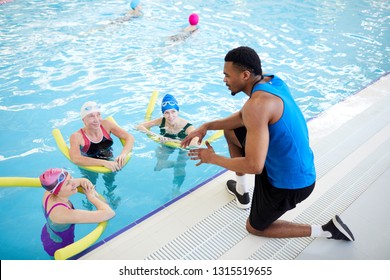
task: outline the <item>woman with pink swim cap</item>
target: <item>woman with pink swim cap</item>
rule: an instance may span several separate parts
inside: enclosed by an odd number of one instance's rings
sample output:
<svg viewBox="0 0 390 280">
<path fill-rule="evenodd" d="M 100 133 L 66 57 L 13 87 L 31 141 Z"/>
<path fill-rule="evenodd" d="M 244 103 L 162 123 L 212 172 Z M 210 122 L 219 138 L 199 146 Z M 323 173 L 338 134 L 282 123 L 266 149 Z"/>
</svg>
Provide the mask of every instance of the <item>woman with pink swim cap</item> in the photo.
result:
<svg viewBox="0 0 390 280">
<path fill-rule="evenodd" d="M 47 221 L 42 229 L 41 236 L 41 240 L 45 250 L 50 256 L 54 256 L 55 251 L 64 247 L 74 242 L 74 230 L 75 224 L 84 223 L 99 223 L 110 219 L 115 216 L 115 212 L 111 208 L 105 201 L 101 199 L 90 181 L 84 178 L 73 178 L 65 169 L 53 168 L 42 173 L 39 178 L 42 186 L 46 190 L 43 197 L 42 202 L 45 217 Z M 82 210 L 76 209 L 68 198 L 78 192 L 78 187 L 81 187 L 88 200 L 96 207 L 95 211 Z"/>
<path fill-rule="evenodd" d="M 199 23 L 199 18 L 198 14 L 194 13 L 189 16 L 189 23 L 190 25 L 188 26 L 186 31 L 194 31 L 198 29 L 197 27 L 198 21 Z"/>
<path fill-rule="evenodd" d="M 198 14 L 194 13 L 193 13 L 188 17 L 189 25 L 182 30 L 182 32 L 176 35 L 172 36 L 169 37 L 171 41 L 181 41 L 186 39 L 191 36 L 194 32 L 198 30 L 198 29 L 197 25 L 199 21 L 199 17 Z"/>
</svg>

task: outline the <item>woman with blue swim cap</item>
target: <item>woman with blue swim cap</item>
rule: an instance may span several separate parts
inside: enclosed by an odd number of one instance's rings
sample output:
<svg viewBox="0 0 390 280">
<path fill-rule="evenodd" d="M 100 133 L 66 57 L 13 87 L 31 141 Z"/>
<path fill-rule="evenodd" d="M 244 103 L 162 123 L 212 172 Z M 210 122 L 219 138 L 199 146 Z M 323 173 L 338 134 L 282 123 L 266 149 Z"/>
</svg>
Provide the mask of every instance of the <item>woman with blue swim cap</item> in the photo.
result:
<svg viewBox="0 0 390 280">
<path fill-rule="evenodd" d="M 161 109 L 163 116 L 159 118 L 139 124 L 136 128 L 140 131 L 155 136 L 157 136 L 161 143 L 170 142 L 174 142 L 178 143 L 188 135 L 191 131 L 195 130 L 195 127 L 185 119 L 179 117 L 179 106 L 177 101 L 174 96 L 170 94 L 165 94 L 161 103 Z M 157 146 L 156 152 L 157 162 L 154 171 L 159 171 L 163 169 L 172 168 L 174 173 L 173 184 L 174 192 L 178 191 L 183 183 L 186 175 L 185 166 L 188 159 L 187 152 L 188 151 L 179 149 L 176 160 L 169 160 L 170 155 L 174 153 L 175 149 L 165 145 Z M 159 127 L 159 134 L 149 131 L 153 127 Z M 192 140 L 193 146 L 198 147 L 197 139 Z"/>
<path fill-rule="evenodd" d="M 142 8 L 140 4 L 140 0 L 132 0 L 130 4 L 130 10 L 127 11 L 124 16 L 118 18 L 111 22 L 110 24 L 123 23 L 129 21 L 133 18 L 135 18 L 143 16 Z"/>
<path fill-rule="evenodd" d="M 130 19 L 132 17 L 139 17 L 143 15 L 142 8 L 142 6 L 140 4 L 140 0 L 132 0 L 130 4 L 130 8 L 132 8 L 126 13 L 125 17 Z"/>
<path fill-rule="evenodd" d="M 128 10 L 125 14 L 118 18 L 112 20 L 107 24 L 99 28 L 95 28 L 87 32 L 82 32 L 79 34 L 85 35 L 94 33 L 100 31 L 104 30 L 106 28 L 115 24 L 120 24 L 129 21 L 133 18 L 135 18 L 143 16 L 142 8 L 140 4 L 140 0 L 132 0 L 130 4 L 130 10 Z"/>
<path fill-rule="evenodd" d="M 161 108 L 163 115 L 162 117 L 149 121 L 140 124 L 135 128 L 142 132 L 149 134 L 153 133 L 149 130 L 153 127 L 158 126 L 160 129 L 160 135 L 158 135 L 159 139 L 161 143 L 168 142 L 168 141 L 180 143 L 180 141 L 186 137 L 191 131 L 195 130 L 195 127 L 185 119 L 179 117 L 179 106 L 177 101 L 174 96 L 170 94 L 166 94 L 163 99 L 161 104 Z M 197 139 L 195 139 L 192 142 L 194 146 L 198 146 Z"/>
</svg>

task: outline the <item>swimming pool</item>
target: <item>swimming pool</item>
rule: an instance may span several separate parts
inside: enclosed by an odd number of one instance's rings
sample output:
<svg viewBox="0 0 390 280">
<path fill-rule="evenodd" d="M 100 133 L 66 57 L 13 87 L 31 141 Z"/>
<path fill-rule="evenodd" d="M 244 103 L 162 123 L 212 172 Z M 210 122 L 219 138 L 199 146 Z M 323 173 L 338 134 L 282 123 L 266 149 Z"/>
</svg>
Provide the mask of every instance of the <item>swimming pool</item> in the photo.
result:
<svg viewBox="0 0 390 280">
<path fill-rule="evenodd" d="M 86 100 L 94 100 L 103 104 L 104 116 L 112 115 L 121 126 L 133 134 L 136 140 L 132 158 L 124 170 L 116 174 L 114 183 L 106 185 L 102 175 L 97 179 L 97 188 L 116 210 L 117 215 L 110 222 L 102 238 L 107 238 L 192 189 L 223 170 L 209 165 L 194 166 L 194 162 L 184 160 L 185 168 L 175 177 L 172 167 L 155 172 L 157 144 L 144 135 L 134 130 L 134 125 L 142 122 L 152 90 L 160 91 L 160 99 L 166 92 L 175 95 L 181 104 L 181 115 L 198 125 L 207 120 L 226 116 L 239 109 L 246 99 L 243 94 L 232 98 L 222 81 L 223 58 L 227 51 L 239 45 L 249 45 L 259 52 L 265 72 L 277 74 L 286 80 L 307 119 L 315 117 L 323 111 L 354 93 L 390 70 L 389 51 L 389 4 L 384 1 L 279 1 L 268 6 L 262 1 L 227 0 L 223 1 L 142 1 L 144 17 L 119 24 L 108 24 L 128 10 L 128 1 L 59 1 L 55 3 L 40 1 L 15 1 L 0 6 L 0 121 L 1 127 L 0 176 L 36 177 L 47 168 L 55 166 L 67 168 L 77 177 L 82 173 L 58 151 L 51 133 L 53 128 L 60 128 L 66 140 L 70 134 L 80 128 L 79 109 Z M 2 212 L 0 240 L 0 259 L 49 259 L 40 242 L 40 231 L 45 222 L 40 205 L 43 190 L 32 188 L 1 188 L 0 193 L 0 208 Z M 166 39 L 186 25 L 188 15 L 194 11 L 200 15 L 200 31 L 183 42 L 170 42 Z M 221 138 L 213 144 L 216 152 L 227 155 L 226 144 Z M 76 238 L 88 233 L 94 225 L 76 226 Z M 73 200 L 78 207 L 88 207 L 80 196 Z M 180 179 L 184 181 L 179 188 L 173 185 Z M 176 150 L 171 158 L 174 162 L 179 154 Z M 159 116 L 159 108 L 155 108 L 154 117 Z"/>
</svg>

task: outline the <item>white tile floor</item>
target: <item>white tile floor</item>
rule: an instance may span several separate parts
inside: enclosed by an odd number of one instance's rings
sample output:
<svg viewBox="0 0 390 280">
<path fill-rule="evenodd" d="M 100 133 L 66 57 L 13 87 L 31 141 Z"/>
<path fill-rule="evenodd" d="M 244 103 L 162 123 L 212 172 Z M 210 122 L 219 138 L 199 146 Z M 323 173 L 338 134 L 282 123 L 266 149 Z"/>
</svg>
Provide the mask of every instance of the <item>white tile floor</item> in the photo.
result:
<svg viewBox="0 0 390 280">
<path fill-rule="evenodd" d="M 375 182 L 344 212 L 340 215 L 353 232 L 355 237 L 355 242 L 351 243 L 345 242 L 331 241 L 324 239 L 316 239 L 296 258 L 301 260 L 322 259 L 328 259 L 333 260 L 337 259 L 356 260 L 390 260 L 390 221 L 388 215 L 390 212 L 390 190 L 389 186 L 390 178 L 390 169 L 388 165 L 386 172 L 379 176 Z"/>
<path fill-rule="evenodd" d="M 387 75 L 357 94 L 334 106 L 318 117 L 308 122 L 311 140 L 315 152 L 320 155 L 319 172 L 325 170 L 318 180 L 315 192 L 295 209 L 287 213 L 283 218 L 290 220 L 298 218 L 317 204 L 334 188 L 339 185 L 347 190 L 340 197 L 342 208 L 335 202 L 339 214 L 355 235 L 356 242 L 345 242 L 318 238 L 311 241 L 293 258 L 303 260 L 349 259 L 376 260 L 381 259 L 390 260 L 390 220 L 387 215 L 390 211 L 390 156 L 387 151 L 390 146 L 390 75 Z M 118 260 L 145 259 L 158 250 L 163 250 L 180 235 L 191 231 L 198 225 L 202 225 L 214 214 L 224 210 L 227 206 L 232 205 L 232 196 L 227 193 L 224 186 L 227 179 L 236 177 L 232 172 L 228 171 L 212 181 L 136 226 L 85 255 L 80 259 L 109 260 Z M 243 237 L 237 242 L 218 256 L 217 259 L 248 259 L 270 242 L 270 239 L 252 236 L 244 232 Z M 356 135 L 357 146 L 348 152 L 348 148 L 354 145 L 355 129 L 346 133 L 352 137 L 344 144 L 345 134 L 347 127 L 360 127 L 360 118 L 364 120 L 361 124 L 369 128 Z M 238 233 L 242 234 L 244 227 L 243 218 L 237 222 Z M 353 201 L 346 203 L 342 201 L 355 196 Z M 355 188 L 363 190 L 356 194 Z M 333 145 L 330 139 L 335 142 L 333 150 Z M 376 128 L 379 122 L 380 127 Z"/>
</svg>

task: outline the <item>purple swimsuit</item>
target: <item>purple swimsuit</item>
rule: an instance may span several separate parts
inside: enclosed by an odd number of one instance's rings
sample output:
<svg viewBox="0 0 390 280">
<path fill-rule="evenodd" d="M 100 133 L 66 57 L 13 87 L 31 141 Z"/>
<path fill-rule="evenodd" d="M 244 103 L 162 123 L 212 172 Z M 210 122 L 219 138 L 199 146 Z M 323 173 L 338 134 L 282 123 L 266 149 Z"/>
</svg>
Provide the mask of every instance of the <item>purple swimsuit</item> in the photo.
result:
<svg viewBox="0 0 390 280">
<path fill-rule="evenodd" d="M 44 249 L 49 255 L 53 257 L 56 250 L 63 248 L 70 244 L 74 243 L 74 232 L 75 224 L 57 224 L 51 221 L 49 217 L 52 210 L 56 207 L 60 206 L 65 207 L 69 209 L 74 209 L 73 204 L 71 208 L 68 204 L 61 203 L 57 203 L 53 205 L 49 211 L 47 211 L 47 206 L 48 200 L 51 195 L 48 195 L 45 201 L 44 212 L 47 223 L 43 226 L 41 234 L 41 239 Z"/>
</svg>

